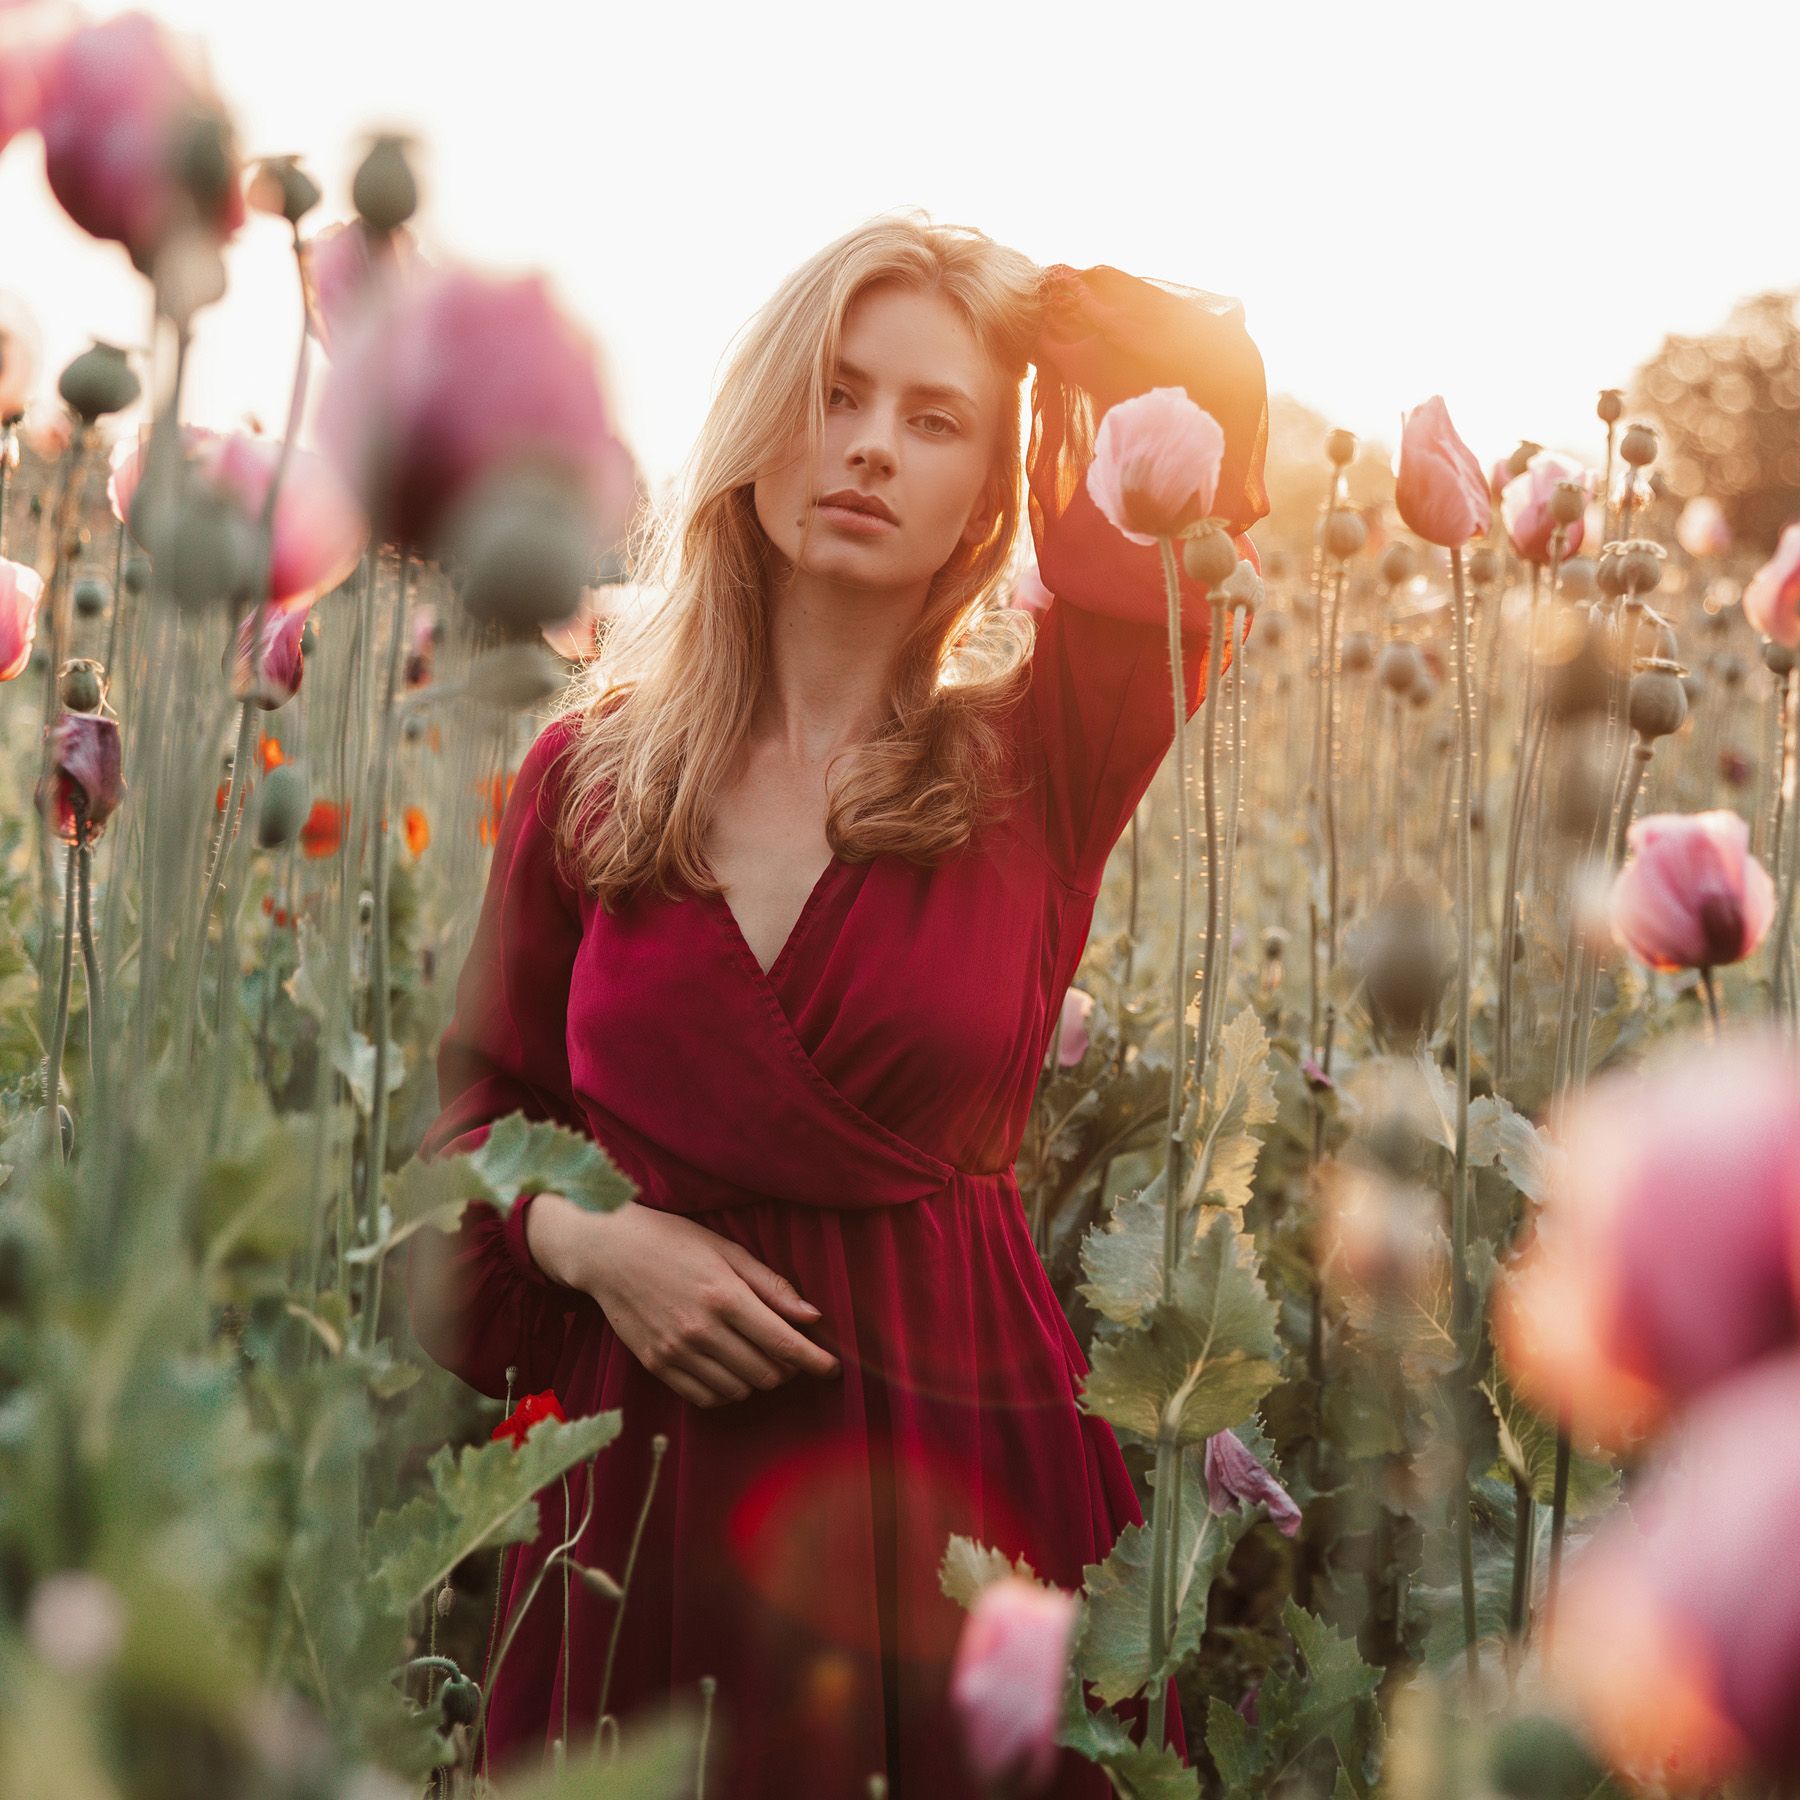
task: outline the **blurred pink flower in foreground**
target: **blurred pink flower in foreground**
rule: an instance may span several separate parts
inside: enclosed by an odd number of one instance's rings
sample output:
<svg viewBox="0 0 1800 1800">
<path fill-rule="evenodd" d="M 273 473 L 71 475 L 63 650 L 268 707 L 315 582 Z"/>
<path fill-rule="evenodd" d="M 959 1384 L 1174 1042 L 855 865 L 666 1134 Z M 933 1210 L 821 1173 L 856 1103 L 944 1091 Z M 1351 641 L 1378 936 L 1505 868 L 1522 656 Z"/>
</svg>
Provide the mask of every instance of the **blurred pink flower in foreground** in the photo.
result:
<svg viewBox="0 0 1800 1800">
<path fill-rule="evenodd" d="M 1800 1563 L 1793 1542 L 1800 1505 L 1800 1356 L 1788 1355 L 1761 1365 L 1715 1390 L 1682 1418 L 1627 1512 L 1619 1511 L 1571 1561 L 1555 1640 L 1554 1677 L 1567 1689 L 1604 1755 L 1632 1779 L 1682 1789 L 1716 1785 L 1752 1763 L 1777 1778 L 1800 1776 Z"/>
<path fill-rule="evenodd" d="M 1266 1504 L 1271 1520 L 1290 1538 L 1298 1533 L 1302 1520 L 1301 1510 L 1281 1484 L 1232 1430 L 1211 1435 L 1205 1444 L 1204 1465 L 1210 1511 L 1221 1515 L 1236 1505 Z"/>
<path fill-rule="evenodd" d="M 1567 1416 L 1581 1442 L 1620 1445 L 1654 1427 L 1670 1409 L 1753 1362 L 1800 1342 L 1800 1061 L 1777 1033 L 1746 1032 L 1713 1042 L 1683 1041 L 1637 1069 L 1607 1074 L 1569 1105 L 1557 1132 L 1564 1158 L 1554 1163 L 1532 1241 L 1495 1295 L 1495 1338 L 1519 1391 L 1550 1417 Z"/>
<path fill-rule="evenodd" d="M 65 711 L 60 712 L 50 729 L 52 769 L 47 785 L 40 782 L 35 796 L 40 811 L 48 816 L 55 834 L 66 843 L 77 843 L 76 798 L 84 802 L 88 843 L 94 842 L 125 794 L 120 736 L 116 719 L 106 714 Z"/>
<path fill-rule="evenodd" d="M 35 319 L 23 301 L 10 292 L 0 292 L 0 426 L 21 418 L 38 382 L 42 363 L 41 336 Z"/>
<path fill-rule="evenodd" d="M 329 464 L 315 452 L 296 448 L 290 453 L 276 501 L 268 600 L 278 606 L 308 601 L 338 586 L 356 567 L 368 539 L 367 522 Z M 199 426 L 183 425 L 182 440 L 191 465 L 201 480 L 232 495 L 252 522 L 260 518 L 280 452 L 280 442 L 244 433 L 220 434 Z M 115 450 L 108 493 L 115 515 L 127 524 L 148 451 L 147 433 L 134 442 L 122 440 Z"/>
<path fill-rule="evenodd" d="M 1748 851 L 1749 828 L 1740 815 L 1727 809 L 1694 814 L 1656 814 L 1636 821 L 1627 833 L 1631 855 L 1614 881 L 1611 904 L 1615 931 L 1628 950 L 1648 966 L 1666 972 L 1684 968 L 1710 968 L 1734 963 L 1754 953 L 1767 933 L 1775 911 L 1775 890 L 1766 870 Z"/>
<path fill-rule="evenodd" d="M 1056 1739 L 1071 1642 L 1080 1607 L 1076 1595 L 1009 1574 L 985 1585 L 975 1599 L 960 1634 L 950 1676 L 950 1697 L 961 1723 L 970 1765 L 987 1783 L 1014 1782 L 1016 1792 L 1042 1788 L 1054 1772 L 1057 1753 Z"/>
<path fill-rule="evenodd" d="M 1396 509 L 1409 529 L 1425 541 L 1449 548 L 1459 548 L 1486 531 L 1492 519 L 1488 482 L 1473 454 L 1454 429 L 1442 397 L 1434 395 L 1404 415 L 1395 494 Z"/>
<path fill-rule="evenodd" d="M 41 579 L 31 567 L 0 558 L 0 681 L 13 680 L 29 665 L 43 590 Z"/>
<path fill-rule="evenodd" d="M 311 609 L 308 603 L 285 606 L 270 605 L 263 612 L 261 680 L 252 681 L 251 634 L 256 615 L 255 608 L 245 614 L 225 661 L 234 700 L 252 700 L 262 710 L 272 710 L 286 703 L 298 692 L 303 676 L 302 640 Z"/>
<path fill-rule="evenodd" d="M 17 133 L 36 127 L 41 110 L 47 69 L 60 44 L 79 20 L 74 7 L 55 0 L 0 0 L 0 150 Z"/>
<path fill-rule="evenodd" d="M 373 232 L 358 218 L 329 225 L 302 244 L 302 255 L 309 329 L 328 353 L 353 325 L 358 315 L 392 282 L 412 279 L 430 270 L 412 233 L 404 226 L 386 235 Z"/>
<path fill-rule="evenodd" d="M 1548 564 L 1556 525 L 1550 506 L 1556 487 L 1566 481 L 1582 488 L 1585 497 L 1593 493 L 1597 478 L 1575 459 L 1544 449 L 1531 456 L 1524 473 L 1508 483 L 1500 498 L 1503 525 L 1517 554 L 1529 563 Z M 1562 554 L 1564 560 L 1579 553 L 1585 538 L 1585 503 L 1582 517 L 1565 527 Z"/>
<path fill-rule="evenodd" d="M 1224 451 L 1224 429 L 1180 387 L 1158 387 L 1114 405 L 1102 416 L 1086 478 L 1087 491 L 1103 515 L 1129 540 L 1149 546 L 1208 516 L 1215 498 Z"/>
<path fill-rule="evenodd" d="M 319 442 L 367 507 L 383 539 L 429 550 L 483 483 L 525 467 L 563 479 L 607 542 L 618 536 L 636 495 L 633 461 L 613 430 L 591 337 L 558 309 L 541 274 L 505 279 L 452 268 L 395 286 L 364 313 L 336 352 L 317 418 Z"/>
<path fill-rule="evenodd" d="M 54 195 L 75 223 L 95 237 L 121 242 L 141 271 L 148 272 L 164 239 L 189 216 L 193 204 L 176 171 L 189 134 L 205 123 L 216 129 L 227 162 L 203 220 L 221 240 L 232 236 L 244 222 L 245 211 L 230 128 L 195 41 L 178 37 L 147 13 L 133 11 L 78 28 L 65 38 L 47 64 L 38 123 L 44 141 L 46 177 Z"/>
<path fill-rule="evenodd" d="M 1709 559 L 1725 555 L 1731 547 L 1732 535 L 1724 510 L 1717 501 L 1702 494 L 1687 500 L 1676 526 L 1677 541 L 1688 555 L 1696 559 Z"/>
<path fill-rule="evenodd" d="M 1773 556 L 1751 578 L 1743 591 L 1742 606 L 1746 618 L 1753 627 L 1767 637 L 1789 649 L 1800 647 L 1800 520 L 1785 526 Z"/>
<path fill-rule="evenodd" d="M 1072 986 L 1066 992 L 1061 1011 L 1058 1034 L 1057 1062 L 1060 1067 L 1070 1067 L 1079 1063 L 1086 1054 L 1089 1044 L 1089 1023 L 1094 1005 L 1093 997 L 1084 991 Z"/>
</svg>

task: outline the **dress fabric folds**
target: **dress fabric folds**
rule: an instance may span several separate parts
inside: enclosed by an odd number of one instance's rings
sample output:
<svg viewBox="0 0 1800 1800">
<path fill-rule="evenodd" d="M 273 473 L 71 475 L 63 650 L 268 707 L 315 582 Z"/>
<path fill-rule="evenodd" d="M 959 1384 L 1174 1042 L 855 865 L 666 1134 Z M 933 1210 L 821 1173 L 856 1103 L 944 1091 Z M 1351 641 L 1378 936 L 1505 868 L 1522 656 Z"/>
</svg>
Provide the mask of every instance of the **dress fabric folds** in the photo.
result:
<svg viewBox="0 0 1800 1800">
<path fill-rule="evenodd" d="M 836 1379 L 801 1374 L 730 1405 L 695 1408 L 636 1362 L 592 1298 L 549 1281 L 527 1254 L 528 1196 L 504 1213 L 472 1205 L 454 1237 L 408 1262 L 414 1327 L 430 1355 L 489 1396 L 554 1389 L 569 1415 L 619 1408 L 623 1434 L 567 1484 L 571 1519 L 595 1502 L 576 1557 L 622 1577 L 661 1433 L 669 1440 L 637 1553 L 607 1708 L 622 1718 L 716 1678 L 708 1790 L 739 1800 L 859 1800 L 878 1771 L 896 1800 L 979 1800 L 948 1701 L 948 1670 L 964 1611 L 941 1593 L 937 1570 L 953 1532 L 1027 1559 L 1040 1577 L 1072 1590 L 1141 1511 L 1113 1430 L 1077 1403 L 1087 1364 L 1037 1257 L 1012 1166 L 1063 997 L 1083 951 L 1106 860 L 1174 738 L 1161 558 L 1104 522 L 1079 479 L 1100 411 L 1152 385 L 1184 385 L 1228 434 L 1218 508 L 1239 535 L 1263 514 L 1261 365 L 1235 311 L 1191 290 L 1057 265 L 1033 388 L 1032 529 L 1050 603 L 1039 619 L 1029 683 L 1007 716 L 1022 791 L 1003 816 L 934 868 L 887 856 L 826 866 L 772 967 L 760 969 L 722 895 L 643 893 L 610 915 L 557 871 L 550 838 L 570 720 L 555 721 L 531 744 L 505 806 L 479 920 L 437 1059 L 442 1109 L 421 1146 L 428 1157 L 475 1148 L 494 1120 L 515 1110 L 589 1133 L 637 1185 L 639 1203 L 681 1213 L 747 1247 L 822 1310 L 810 1333 L 843 1363 Z M 548 1581 L 518 1631 L 490 1699 L 488 1756 L 494 1772 L 535 1764 L 567 1718 L 577 1745 L 590 1737 L 615 1607 L 576 1582 L 564 1657 L 561 1581 Z M 540 1495 L 540 1534 L 506 1556 L 502 1602 L 509 1615 L 566 1529 L 561 1485 Z M 1208 641 L 1204 591 L 1183 579 L 1183 669 L 1189 715 L 1201 701 Z M 1060 1800 L 1105 1800 L 1106 1774 L 1065 1750 L 1047 1792 Z M 1171 1684 L 1171 1739 L 1184 1744 Z M 1140 1726 L 1142 1698 L 1118 1712 Z"/>
</svg>

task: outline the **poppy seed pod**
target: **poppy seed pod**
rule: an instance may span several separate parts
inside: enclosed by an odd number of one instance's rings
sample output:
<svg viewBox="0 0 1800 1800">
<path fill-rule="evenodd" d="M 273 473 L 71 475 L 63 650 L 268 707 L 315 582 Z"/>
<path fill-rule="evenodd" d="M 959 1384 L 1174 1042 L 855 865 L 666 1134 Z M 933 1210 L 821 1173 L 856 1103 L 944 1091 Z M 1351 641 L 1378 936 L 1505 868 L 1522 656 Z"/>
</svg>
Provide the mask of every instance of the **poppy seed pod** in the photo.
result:
<svg viewBox="0 0 1800 1800">
<path fill-rule="evenodd" d="M 141 385 L 123 349 L 97 339 L 65 367 L 58 380 L 58 394 L 81 420 L 90 425 L 100 417 L 125 409 L 140 397 Z"/>
<path fill-rule="evenodd" d="M 1279 960 L 1283 955 L 1288 939 L 1288 933 L 1281 927 L 1271 927 L 1265 930 L 1262 939 L 1262 953 L 1265 959 L 1271 962 Z"/>
<path fill-rule="evenodd" d="M 1345 560 L 1361 551 L 1367 541 L 1367 525 L 1359 514 L 1341 510 L 1332 513 L 1326 522 L 1324 541 L 1328 554 L 1339 560 Z"/>
<path fill-rule="evenodd" d="M 509 473 L 484 485 L 456 515 L 448 548 L 460 567 L 459 598 L 472 619 L 527 631 L 566 619 L 577 610 L 592 560 L 592 528 L 579 497 L 557 480 L 523 472 Z"/>
<path fill-rule="evenodd" d="M 1500 569 L 1500 559 L 1496 550 L 1491 546 L 1483 544 L 1476 547 L 1469 556 L 1468 572 L 1471 582 L 1478 587 L 1488 585 L 1499 577 Z"/>
<path fill-rule="evenodd" d="M 1406 640 L 1398 640 L 1383 647 L 1378 664 L 1378 675 L 1383 685 L 1396 694 L 1407 694 L 1430 678 L 1418 645 Z"/>
<path fill-rule="evenodd" d="M 1625 563 L 1624 555 L 1617 548 L 1609 547 L 1602 553 L 1596 572 L 1596 585 L 1600 594 L 1607 599 L 1617 599 L 1626 592 Z"/>
<path fill-rule="evenodd" d="M 1623 390 L 1613 389 L 1601 390 L 1596 407 L 1597 416 L 1603 423 L 1614 424 L 1623 416 Z"/>
<path fill-rule="evenodd" d="M 1763 644 L 1761 653 L 1764 664 L 1770 673 L 1783 680 L 1791 673 L 1796 664 L 1796 650 L 1769 639 Z"/>
<path fill-rule="evenodd" d="M 251 184 L 248 197 L 251 204 L 261 210 L 283 218 L 291 225 L 296 225 L 321 201 L 322 193 L 318 186 L 300 166 L 296 157 L 285 155 L 263 159 Z"/>
<path fill-rule="evenodd" d="M 458 1675 L 446 1682 L 439 1695 L 440 1715 L 446 1725 L 473 1725 L 479 1715 L 481 1702 L 480 1689 L 475 1683 Z"/>
<path fill-rule="evenodd" d="M 1705 691 L 1705 682 L 1696 671 L 1686 670 L 1680 678 L 1690 709 L 1698 704 Z"/>
<path fill-rule="evenodd" d="M 1355 435 L 1347 430 L 1337 428 L 1329 431 L 1325 443 L 1325 450 L 1328 460 L 1335 466 L 1341 468 L 1352 462 L 1356 454 L 1357 442 Z"/>
<path fill-rule="evenodd" d="M 1216 597 L 1227 602 L 1233 609 L 1241 609 L 1253 615 L 1260 606 L 1264 595 L 1263 583 L 1254 566 L 1248 559 L 1240 559 L 1224 582 L 1220 584 L 1216 592 Z"/>
<path fill-rule="evenodd" d="M 1623 461 L 1635 468 L 1642 468 L 1653 462 L 1658 454 L 1659 442 L 1657 434 L 1650 425 L 1635 421 L 1625 432 L 1619 444 L 1619 452 Z"/>
<path fill-rule="evenodd" d="M 353 177 L 352 202 L 357 213 L 371 228 L 382 233 L 394 231 L 416 213 L 418 202 L 417 182 L 407 154 L 407 138 L 393 133 L 377 135 Z"/>
<path fill-rule="evenodd" d="M 1390 544 L 1383 553 L 1380 568 L 1381 580 L 1392 588 L 1411 580 L 1416 571 L 1417 560 L 1411 545 L 1403 541 L 1397 541 Z"/>
<path fill-rule="evenodd" d="M 1543 447 L 1533 440 L 1522 440 L 1506 461 L 1509 473 L 1514 479 L 1525 473 L 1531 460 Z"/>
<path fill-rule="evenodd" d="M 1406 697 L 1416 709 L 1423 710 L 1431 704 L 1435 698 L 1439 687 L 1438 681 L 1427 666 L 1422 665 L 1418 676 Z"/>
<path fill-rule="evenodd" d="M 151 579 L 151 566 L 148 558 L 140 554 L 133 554 L 126 562 L 123 573 L 125 591 L 136 598 L 148 591 Z"/>
<path fill-rule="evenodd" d="M 1373 667 L 1375 658 L 1374 641 L 1368 633 L 1357 632 L 1346 635 L 1342 641 L 1340 656 L 1342 671 L 1347 674 L 1365 674 Z"/>
<path fill-rule="evenodd" d="M 1595 586 L 1595 565 L 1591 558 L 1575 557 L 1564 562 L 1559 571 L 1559 590 L 1565 601 L 1574 602 L 1585 600 L 1593 593 Z"/>
<path fill-rule="evenodd" d="M 1279 613 L 1268 613 L 1259 620 L 1257 631 L 1259 642 L 1264 650 L 1272 650 L 1279 649 L 1284 639 L 1285 628 Z"/>
<path fill-rule="evenodd" d="M 1648 668 L 1633 677 L 1629 691 L 1629 723 L 1634 732 L 1646 741 L 1671 735 L 1680 728 L 1687 715 L 1687 697 L 1681 683 L 1677 665 L 1670 663 Z"/>
<path fill-rule="evenodd" d="M 472 698 L 517 711 L 553 697 L 565 684 L 560 665 L 539 640 L 503 644 L 476 659 L 467 677 L 467 690 Z"/>
<path fill-rule="evenodd" d="M 1545 688 L 1545 703 L 1549 718 L 1564 726 L 1587 716 L 1606 713 L 1614 677 L 1602 630 L 1587 619 L 1570 619 L 1571 649 L 1552 666 Z"/>
<path fill-rule="evenodd" d="M 61 672 L 58 693 L 61 704 L 71 712 L 90 713 L 97 712 L 105 696 L 99 665 L 90 659 L 77 659 L 66 664 Z"/>
<path fill-rule="evenodd" d="M 309 784 L 293 762 L 283 762 L 270 770 L 259 787 L 255 811 L 255 841 L 263 849 L 279 848 L 296 838 L 310 811 L 311 799 Z"/>
<path fill-rule="evenodd" d="M 1658 547 L 1650 545 L 1647 540 L 1633 540 L 1622 555 L 1622 572 L 1626 591 L 1634 596 L 1641 596 L 1655 590 L 1661 583 L 1663 571 L 1663 555 Z"/>
<path fill-rule="evenodd" d="M 1370 932 L 1362 962 L 1364 989 L 1375 1028 L 1385 1042 L 1410 1042 L 1431 1026 L 1450 968 L 1452 947 L 1441 904 L 1420 884 L 1404 877 L 1392 885 L 1377 904 L 1370 921 Z"/>
<path fill-rule="evenodd" d="M 93 576 L 83 576 L 75 585 L 73 592 L 73 603 L 77 614 L 83 617 L 98 617 L 105 609 L 107 596 L 104 584 Z"/>
<path fill-rule="evenodd" d="M 1215 526 L 1185 540 L 1182 547 L 1182 559 L 1184 570 L 1190 577 L 1211 589 L 1222 585 L 1234 571 L 1239 559 L 1236 547 L 1227 533 Z"/>
<path fill-rule="evenodd" d="M 1572 525 L 1584 517 L 1587 504 L 1587 494 L 1579 483 L 1560 480 L 1552 490 L 1549 506 L 1551 517 L 1556 524 L 1564 526 Z"/>
</svg>

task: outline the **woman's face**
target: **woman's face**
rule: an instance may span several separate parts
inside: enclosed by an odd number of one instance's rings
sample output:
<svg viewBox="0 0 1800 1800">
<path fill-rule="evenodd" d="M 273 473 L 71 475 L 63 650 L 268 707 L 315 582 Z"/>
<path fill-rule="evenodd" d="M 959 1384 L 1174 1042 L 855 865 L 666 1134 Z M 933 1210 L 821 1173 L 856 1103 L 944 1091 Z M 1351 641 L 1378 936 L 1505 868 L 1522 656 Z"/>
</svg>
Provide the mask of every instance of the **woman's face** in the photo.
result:
<svg viewBox="0 0 1800 1800">
<path fill-rule="evenodd" d="M 788 457 L 756 478 L 753 501 L 765 532 L 787 562 L 823 579 L 872 588 L 919 586 L 941 569 L 965 537 L 980 539 L 998 510 L 999 496 L 989 489 L 1003 413 L 1002 382 L 954 305 L 941 294 L 881 281 L 861 290 L 846 312 L 837 367 L 828 392 L 821 467 L 804 468 L 804 438 L 797 438 Z M 846 491 L 880 503 L 889 519 L 841 511 L 821 502 Z M 811 524 L 804 554 L 800 541 Z"/>
</svg>

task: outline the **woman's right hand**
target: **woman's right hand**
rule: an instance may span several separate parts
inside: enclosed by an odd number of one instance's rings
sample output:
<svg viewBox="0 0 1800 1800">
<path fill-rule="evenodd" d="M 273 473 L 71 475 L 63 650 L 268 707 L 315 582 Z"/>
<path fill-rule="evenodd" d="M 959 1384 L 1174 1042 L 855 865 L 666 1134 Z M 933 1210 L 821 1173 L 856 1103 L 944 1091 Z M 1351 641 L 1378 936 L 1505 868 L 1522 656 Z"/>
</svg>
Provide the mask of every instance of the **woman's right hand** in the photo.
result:
<svg viewBox="0 0 1800 1800">
<path fill-rule="evenodd" d="M 633 1202 L 596 1214 L 558 1194 L 541 1192 L 531 1203 L 524 1222 L 528 1253 L 550 1279 L 588 1294 L 599 1304 L 620 1339 L 646 1368 L 695 1406 L 710 1407 L 745 1398 L 753 1388 L 771 1390 L 799 1371 L 827 1377 L 839 1373 L 839 1360 L 795 1327 L 817 1322 L 820 1310 L 799 1296 L 790 1282 L 738 1244 L 685 1217 Z"/>
</svg>

